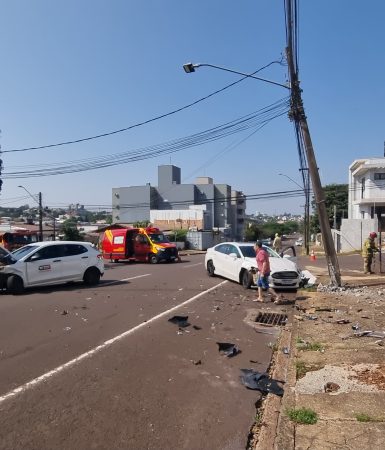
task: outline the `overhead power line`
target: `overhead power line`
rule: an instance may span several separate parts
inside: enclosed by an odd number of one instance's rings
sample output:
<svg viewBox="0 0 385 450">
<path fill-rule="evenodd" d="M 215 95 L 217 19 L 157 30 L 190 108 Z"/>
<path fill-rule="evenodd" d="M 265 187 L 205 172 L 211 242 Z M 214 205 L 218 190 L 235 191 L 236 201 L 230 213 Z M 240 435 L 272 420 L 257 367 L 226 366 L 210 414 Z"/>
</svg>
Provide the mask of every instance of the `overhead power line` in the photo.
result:
<svg viewBox="0 0 385 450">
<path fill-rule="evenodd" d="M 125 164 L 132 162 L 153 158 L 209 143 L 246 130 L 251 129 L 261 128 L 274 119 L 288 113 L 289 107 L 289 99 L 286 97 L 268 106 L 239 118 L 204 131 L 185 137 L 179 138 L 163 143 L 120 153 L 106 155 L 85 159 L 59 163 L 22 166 L 22 170 L 10 171 L 4 172 L 4 178 L 26 178 L 48 176 L 92 170 Z"/>
<path fill-rule="evenodd" d="M 39 146 L 34 146 L 15 149 L 4 150 L 2 153 L 22 152 L 27 151 L 52 148 L 84 142 L 102 138 L 121 133 L 150 123 L 175 114 L 192 107 L 238 84 L 259 72 L 274 64 L 278 64 L 283 65 L 283 58 L 278 61 L 273 61 L 256 70 L 247 76 L 245 76 L 236 81 L 225 86 L 201 98 L 181 107 L 171 111 L 123 128 L 83 138 L 76 139 L 50 144 Z"/>
</svg>

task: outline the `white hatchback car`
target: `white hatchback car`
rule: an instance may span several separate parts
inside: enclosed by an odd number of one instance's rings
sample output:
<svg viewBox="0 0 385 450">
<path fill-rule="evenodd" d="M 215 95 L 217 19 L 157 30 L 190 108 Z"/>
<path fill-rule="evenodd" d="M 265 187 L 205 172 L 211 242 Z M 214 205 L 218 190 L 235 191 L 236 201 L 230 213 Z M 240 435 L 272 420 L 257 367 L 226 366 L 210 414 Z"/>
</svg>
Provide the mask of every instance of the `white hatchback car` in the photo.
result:
<svg viewBox="0 0 385 450">
<path fill-rule="evenodd" d="M 59 284 L 69 282 L 83 281 L 88 285 L 95 285 L 99 283 L 101 277 L 104 273 L 104 265 L 101 253 L 91 243 L 71 241 L 47 241 L 30 244 L 20 248 L 9 254 L 1 259 L 0 274 L 1 283 L 11 293 L 18 294 L 23 292 L 24 288 L 28 287 Z"/>
<path fill-rule="evenodd" d="M 255 250 L 253 243 L 245 243 L 225 242 L 208 249 L 205 258 L 205 266 L 209 275 L 212 276 L 218 275 L 242 284 L 246 290 L 255 284 L 255 275 L 257 271 Z M 268 246 L 262 246 L 269 254 L 270 265 L 271 271 L 269 281 L 270 286 L 276 289 L 298 289 L 301 277 L 301 273 L 298 269 L 294 258 L 287 256 L 282 257 Z"/>
</svg>

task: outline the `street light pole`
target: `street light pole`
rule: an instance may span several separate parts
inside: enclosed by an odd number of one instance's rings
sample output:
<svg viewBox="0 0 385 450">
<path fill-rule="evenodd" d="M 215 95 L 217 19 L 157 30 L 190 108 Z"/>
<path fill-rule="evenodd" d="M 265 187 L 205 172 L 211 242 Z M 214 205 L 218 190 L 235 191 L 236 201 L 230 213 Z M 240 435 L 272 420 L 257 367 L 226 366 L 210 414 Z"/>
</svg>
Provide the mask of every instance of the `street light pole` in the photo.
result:
<svg viewBox="0 0 385 450">
<path fill-rule="evenodd" d="M 43 241 L 43 215 L 42 198 L 42 194 L 40 191 L 38 194 L 38 200 L 36 200 L 36 197 L 31 194 L 24 186 L 20 185 L 17 187 L 24 189 L 33 200 L 38 203 L 39 211 L 39 241 Z"/>
<path fill-rule="evenodd" d="M 188 63 L 183 65 L 185 72 L 190 73 L 195 72 L 196 68 L 205 66 L 227 71 L 283 87 L 291 91 L 291 108 L 290 115 L 299 126 L 302 136 L 308 164 L 309 175 L 311 179 L 313 188 L 314 195 L 319 217 L 321 231 L 325 253 L 331 284 L 335 286 L 341 286 L 341 278 L 338 260 L 331 233 L 325 202 L 325 197 L 321 183 L 315 156 L 308 126 L 304 110 L 299 84 L 298 75 L 294 67 L 293 50 L 292 25 L 293 21 L 292 16 L 291 0 L 285 0 L 288 19 L 287 43 L 286 53 L 289 71 L 290 85 L 286 85 L 223 67 L 209 64 L 198 64 Z M 309 204 L 306 209 L 309 210 Z"/>
<path fill-rule="evenodd" d="M 42 198 L 42 194 L 40 191 L 38 195 L 39 211 L 39 240 L 42 241 L 43 241 L 43 217 Z"/>
<path fill-rule="evenodd" d="M 201 67 L 209 67 L 214 68 L 232 73 L 255 79 L 279 86 L 291 90 L 290 85 L 280 83 L 270 80 L 255 76 L 255 75 L 242 72 L 227 68 L 220 66 L 204 63 L 202 63 L 194 64 L 190 62 L 183 65 L 183 68 L 186 73 L 190 73 L 195 72 L 195 69 Z"/>
</svg>

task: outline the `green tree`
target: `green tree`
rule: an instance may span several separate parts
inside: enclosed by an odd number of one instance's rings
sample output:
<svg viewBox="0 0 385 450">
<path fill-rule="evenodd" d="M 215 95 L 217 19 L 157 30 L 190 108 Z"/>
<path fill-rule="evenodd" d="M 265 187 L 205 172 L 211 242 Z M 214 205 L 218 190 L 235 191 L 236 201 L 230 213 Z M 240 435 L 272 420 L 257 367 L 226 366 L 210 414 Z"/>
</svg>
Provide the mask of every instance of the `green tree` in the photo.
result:
<svg viewBox="0 0 385 450">
<path fill-rule="evenodd" d="M 337 229 L 339 229 L 341 225 L 342 218 L 347 216 L 348 204 L 348 184 L 331 184 L 323 187 L 325 196 L 325 203 L 329 220 L 330 225 L 333 226 L 334 216 L 334 206 L 336 206 L 336 215 Z M 320 228 L 318 214 L 315 203 L 314 197 L 312 201 L 312 206 L 314 214 L 311 218 L 311 222 L 310 227 L 312 232 L 315 233 L 320 232 Z"/>
<path fill-rule="evenodd" d="M 275 221 L 271 221 L 260 225 L 261 233 L 261 238 L 274 238 L 275 234 L 277 233 L 282 236 L 284 234 L 291 234 L 299 230 L 299 223 L 296 221 L 289 221 L 281 223 Z"/>
<path fill-rule="evenodd" d="M 63 228 L 62 228 L 64 236 L 64 240 L 77 241 L 83 241 L 83 237 L 82 236 L 77 228 L 77 224 L 76 219 L 67 219 L 63 224 Z"/>
<path fill-rule="evenodd" d="M 248 226 L 245 231 L 245 241 L 254 241 L 258 240 L 261 236 L 261 231 L 258 225 L 257 225 L 253 223 Z"/>
<path fill-rule="evenodd" d="M 138 221 L 134 223 L 133 222 L 133 227 L 136 228 L 146 228 L 151 222 L 148 220 L 141 220 L 143 221 Z"/>
</svg>

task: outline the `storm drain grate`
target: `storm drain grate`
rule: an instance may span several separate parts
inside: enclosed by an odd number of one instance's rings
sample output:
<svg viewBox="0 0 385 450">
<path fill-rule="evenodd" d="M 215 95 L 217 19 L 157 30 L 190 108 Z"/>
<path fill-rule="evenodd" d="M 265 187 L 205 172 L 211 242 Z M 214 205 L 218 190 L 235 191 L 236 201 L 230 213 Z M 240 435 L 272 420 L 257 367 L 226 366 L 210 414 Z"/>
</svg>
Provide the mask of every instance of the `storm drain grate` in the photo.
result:
<svg viewBox="0 0 385 450">
<path fill-rule="evenodd" d="M 259 324 L 267 325 L 272 326 L 282 326 L 286 324 L 287 320 L 287 315 L 283 314 L 273 313 L 265 313 L 259 312 L 256 318 L 255 322 Z"/>
</svg>

